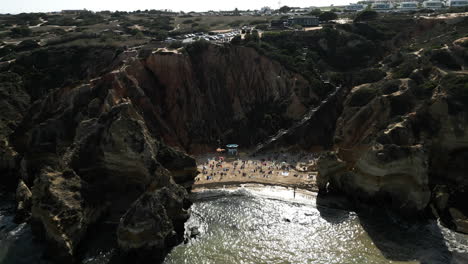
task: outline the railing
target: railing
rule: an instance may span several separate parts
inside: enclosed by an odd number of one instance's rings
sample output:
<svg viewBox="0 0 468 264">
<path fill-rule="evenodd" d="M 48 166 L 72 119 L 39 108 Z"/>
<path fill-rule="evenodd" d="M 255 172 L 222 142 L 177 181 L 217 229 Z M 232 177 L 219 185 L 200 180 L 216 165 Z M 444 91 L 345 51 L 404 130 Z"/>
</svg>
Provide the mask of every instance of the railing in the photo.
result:
<svg viewBox="0 0 468 264">
<path fill-rule="evenodd" d="M 270 137 L 264 142 L 259 144 L 255 149 L 252 154 L 256 154 L 260 152 L 264 149 L 269 146 L 273 143 L 279 141 L 277 140 L 288 134 L 307 123 L 315 114 L 329 102 L 332 101 L 331 99 L 336 96 L 336 95 L 342 88 L 341 84 L 340 86 L 336 86 L 335 90 L 331 93 L 317 106 L 313 107 L 308 111 L 304 115 L 302 119 L 294 124 L 288 129 L 281 129 L 274 135 Z M 325 81 L 324 81 L 324 83 L 330 83 Z"/>
</svg>

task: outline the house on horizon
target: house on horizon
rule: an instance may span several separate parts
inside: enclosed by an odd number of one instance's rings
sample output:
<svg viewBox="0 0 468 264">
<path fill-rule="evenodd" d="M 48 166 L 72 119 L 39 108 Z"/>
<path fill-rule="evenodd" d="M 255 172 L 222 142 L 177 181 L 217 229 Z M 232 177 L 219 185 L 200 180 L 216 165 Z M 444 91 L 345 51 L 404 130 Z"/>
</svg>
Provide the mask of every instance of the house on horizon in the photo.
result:
<svg viewBox="0 0 468 264">
<path fill-rule="evenodd" d="M 431 9 L 435 10 L 438 9 L 442 9 L 444 6 L 442 2 L 441 1 L 433 0 L 428 0 L 430 1 L 425 1 L 422 3 L 422 7 L 427 9 Z"/>
<path fill-rule="evenodd" d="M 355 12 L 364 10 L 367 6 L 368 5 L 360 4 L 350 4 L 344 7 L 344 9 L 345 12 Z"/>
<path fill-rule="evenodd" d="M 298 25 L 305 27 L 311 27 L 318 26 L 319 24 L 319 20 L 317 17 L 313 16 L 300 16 L 298 17 L 289 18 L 288 20 L 288 24 L 291 26 Z"/>
<path fill-rule="evenodd" d="M 80 14 L 81 12 L 85 12 L 88 10 L 84 9 L 79 9 L 77 10 L 62 10 L 61 13 L 64 14 Z"/>
<path fill-rule="evenodd" d="M 451 7 L 461 7 L 468 6 L 468 0 L 449 0 L 448 2 L 448 6 Z"/>
<path fill-rule="evenodd" d="M 399 12 L 400 11 L 402 12 L 409 11 L 414 11 L 418 9 L 418 2 L 401 2 L 397 8 Z"/>
<path fill-rule="evenodd" d="M 392 10 L 393 9 L 393 5 L 389 2 L 376 2 L 371 5 L 371 9 L 378 12 L 388 12 Z"/>
<path fill-rule="evenodd" d="M 274 19 L 276 20 L 271 20 L 270 23 L 270 27 L 273 28 L 284 28 L 287 23 L 287 20 L 281 19 Z"/>
</svg>

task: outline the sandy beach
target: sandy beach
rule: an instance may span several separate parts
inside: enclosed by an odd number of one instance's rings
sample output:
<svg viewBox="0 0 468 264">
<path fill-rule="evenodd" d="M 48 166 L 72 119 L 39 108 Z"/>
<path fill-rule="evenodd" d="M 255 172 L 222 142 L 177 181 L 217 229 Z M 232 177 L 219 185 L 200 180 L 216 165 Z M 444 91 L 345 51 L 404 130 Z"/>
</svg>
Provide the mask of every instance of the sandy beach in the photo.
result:
<svg viewBox="0 0 468 264">
<path fill-rule="evenodd" d="M 297 188 L 312 190 L 316 190 L 316 179 L 317 173 L 316 169 L 317 153 L 299 153 L 295 154 L 283 153 L 271 153 L 259 156 L 252 156 L 242 155 L 234 157 L 231 156 L 213 153 L 196 157 L 198 166 L 200 173 L 195 180 L 194 189 L 221 188 L 231 185 L 254 184 L 272 185 Z"/>
</svg>

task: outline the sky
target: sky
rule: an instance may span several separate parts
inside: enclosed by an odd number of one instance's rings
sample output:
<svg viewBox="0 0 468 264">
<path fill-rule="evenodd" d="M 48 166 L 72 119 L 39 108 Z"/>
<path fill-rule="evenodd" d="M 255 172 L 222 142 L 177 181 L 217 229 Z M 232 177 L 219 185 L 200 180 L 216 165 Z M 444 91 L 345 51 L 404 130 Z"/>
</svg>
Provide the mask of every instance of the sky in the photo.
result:
<svg viewBox="0 0 468 264">
<path fill-rule="evenodd" d="M 191 11 L 224 10 L 232 10 L 236 8 L 243 10 L 252 9 L 260 9 L 261 7 L 268 6 L 272 8 L 277 8 L 284 5 L 301 7 L 339 5 L 349 4 L 351 0 L 227 0 L 168 0 L 164 1 L 158 0 L 87 0 L 0 0 L 0 13 L 9 13 L 14 14 L 24 12 L 39 12 L 58 11 L 66 9 L 86 9 L 95 11 L 108 10 L 113 11 L 117 10 L 124 11 L 129 11 L 151 9 L 169 9 L 173 11 L 183 11 L 187 12 Z"/>
</svg>

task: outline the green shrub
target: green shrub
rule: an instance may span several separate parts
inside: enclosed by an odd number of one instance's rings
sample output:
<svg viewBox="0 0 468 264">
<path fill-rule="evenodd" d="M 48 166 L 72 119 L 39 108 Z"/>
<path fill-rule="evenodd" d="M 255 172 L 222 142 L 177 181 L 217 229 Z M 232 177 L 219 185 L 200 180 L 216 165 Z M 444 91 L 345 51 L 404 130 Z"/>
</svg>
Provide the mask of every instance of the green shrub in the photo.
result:
<svg viewBox="0 0 468 264">
<path fill-rule="evenodd" d="M 254 20 L 249 23 L 251 25 L 257 25 L 266 23 L 268 21 L 262 20 Z"/>
<path fill-rule="evenodd" d="M 415 94 L 418 96 L 427 96 L 432 94 L 434 89 L 436 89 L 438 86 L 437 82 L 431 80 L 427 80 L 427 81 L 422 83 L 417 86 L 415 90 Z"/>
<path fill-rule="evenodd" d="M 13 45 L 7 45 L 1 48 L 0 49 L 0 57 L 2 57 L 14 52 L 15 46 Z"/>
<path fill-rule="evenodd" d="M 253 31 L 249 34 L 246 34 L 244 38 L 245 43 L 252 42 L 258 42 L 259 40 L 259 34 L 257 30 L 251 30 Z"/>
<path fill-rule="evenodd" d="M 393 116 L 402 115 L 406 113 L 410 112 L 413 106 L 414 105 L 411 96 L 400 95 L 398 96 L 392 96 L 389 98 L 390 100 L 391 115 Z"/>
<path fill-rule="evenodd" d="M 140 31 L 136 33 L 135 36 L 136 39 L 144 39 L 145 35 L 144 37 L 144 34 Z"/>
<path fill-rule="evenodd" d="M 49 17 L 48 22 L 45 24 L 50 25 L 67 26 L 71 26 L 79 24 L 76 20 L 70 17 L 65 17 L 57 15 L 58 16 L 53 16 Z"/>
<path fill-rule="evenodd" d="M 434 50 L 430 51 L 430 60 L 434 63 L 441 65 L 453 70 L 460 70 L 461 66 L 457 64 L 455 60 L 447 50 L 443 49 L 437 49 L 439 50 Z"/>
<path fill-rule="evenodd" d="M 186 49 L 189 55 L 190 55 L 193 57 L 197 56 L 201 56 L 203 51 L 207 50 L 210 44 L 209 41 L 207 41 L 203 39 L 199 40 L 198 40 L 188 45 L 187 45 Z"/>
<path fill-rule="evenodd" d="M 354 22 L 368 21 L 373 20 L 374 20 L 379 16 L 377 12 L 375 11 L 369 10 L 365 10 L 360 12 L 355 16 Z"/>
<path fill-rule="evenodd" d="M 450 100 L 461 104 L 468 108 L 468 76 L 464 75 L 459 75 L 449 74 L 444 77 L 441 81 L 441 86 L 446 90 Z"/>
<path fill-rule="evenodd" d="M 408 78 L 410 75 L 418 66 L 417 62 L 414 60 L 411 59 L 404 61 L 397 67 L 393 70 L 393 74 L 392 77 L 395 78 Z"/>
<path fill-rule="evenodd" d="M 320 21 L 327 21 L 334 20 L 338 18 L 337 14 L 336 14 L 333 12 L 324 12 L 320 14 L 318 18 L 319 18 Z"/>
<path fill-rule="evenodd" d="M 79 13 L 81 14 L 76 18 L 81 20 L 78 25 L 86 26 L 87 25 L 92 25 L 104 22 L 104 18 L 101 15 L 93 13 L 94 12 L 88 11 L 83 11 Z"/>
<path fill-rule="evenodd" d="M 10 31 L 10 36 L 13 37 L 26 37 L 31 35 L 32 33 L 32 31 L 26 26 L 21 26 L 13 28 Z"/>
<path fill-rule="evenodd" d="M 318 16 L 322 13 L 321 9 L 317 8 L 315 9 L 314 9 L 308 14 L 314 16 Z"/>
<path fill-rule="evenodd" d="M 243 22 L 242 20 L 236 20 L 228 24 L 230 27 L 236 27 L 240 26 Z"/>
<path fill-rule="evenodd" d="M 38 48 L 41 46 L 34 40 L 28 39 L 23 41 L 17 45 L 16 50 L 17 51 L 31 50 L 32 49 Z"/>
<path fill-rule="evenodd" d="M 182 21 L 182 24 L 191 24 L 195 22 L 191 19 L 187 19 L 187 20 Z"/>
<path fill-rule="evenodd" d="M 238 35 L 234 37 L 231 39 L 231 44 L 236 45 L 240 45 L 242 41 L 241 36 Z"/>
<path fill-rule="evenodd" d="M 375 97 L 377 93 L 377 89 L 372 85 L 366 85 L 362 87 L 361 87 L 356 91 L 353 92 L 350 99 L 349 104 L 350 106 L 355 107 L 359 107 L 363 106 L 367 104 Z"/>
<path fill-rule="evenodd" d="M 384 82 L 380 88 L 383 94 L 390 94 L 395 92 L 399 90 L 399 85 L 400 87 L 401 81 L 399 80 L 390 80 L 385 82 Z"/>
<path fill-rule="evenodd" d="M 382 79 L 386 76 L 385 72 L 379 69 L 371 68 L 362 69 L 362 70 L 347 72 L 334 72 L 327 74 L 331 82 L 335 84 L 339 84 L 347 86 L 355 86 L 360 85 L 366 83 L 371 83 L 376 82 Z"/>
<path fill-rule="evenodd" d="M 174 41 L 170 43 L 168 47 L 172 49 L 177 49 L 183 47 L 183 43 L 180 41 Z"/>
<path fill-rule="evenodd" d="M 268 29 L 269 27 L 269 25 L 267 24 L 258 24 L 260 25 L 256 25 L 255 28 L 259 30 L 263 30 L 263 31 Z"/>
</svg>

